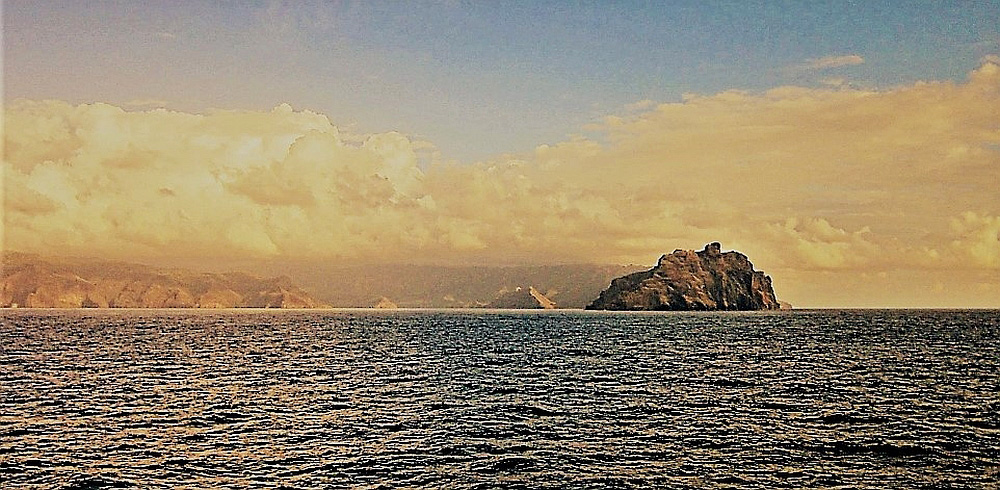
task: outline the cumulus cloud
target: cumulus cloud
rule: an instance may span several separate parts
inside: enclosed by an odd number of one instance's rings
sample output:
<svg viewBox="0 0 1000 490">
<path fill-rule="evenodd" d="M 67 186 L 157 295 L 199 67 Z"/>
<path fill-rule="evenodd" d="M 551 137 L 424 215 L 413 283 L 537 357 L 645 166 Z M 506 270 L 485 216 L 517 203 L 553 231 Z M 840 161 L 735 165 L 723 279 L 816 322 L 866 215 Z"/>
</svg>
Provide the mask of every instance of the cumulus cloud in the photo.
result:
<svg viewBox="0 0 1000 490">
<path fill-rule="evenodd" d="M 972 264 L 991 269 L 1000 269 L 1000 216 L 981 215 L 972 211 L 968 211 L 951 220 L 951 227 L 956 237 L 952 244 L 958 254 L 967 257 Z"/>
<path fill-rule="evenodd" d="M 865 238 L 870 233 L 870 229 L 866 227 L 858 231 L 850 232 L 840 228 L 833 227 L 825 218 L 808 218 L 802 219 L 791 217 L 781 223 L 767 225 L 765 229 L 770 242 L 785 261 L 798 268 L 840 269 L 855 268 L 868 262 L 872 259 L 873 254 L 879 253 L 879 247 Z"/>
<path fill-rule="evenodd" d="M 761 93 L 728 91 L 712 95 L 689 94 L 682 101 L 657 105 L 644 102 L 600 123 L 601 142 L 577 137 L 524 154 L 469 164 L 438 160 L 433 146 L 397 133 L 355 134 L 334 126 L 326 116 L 282 105 L 270 111 L 220 111 L 197 115 L 160 109 L 130 111 L 104 104 L 72 105 L 56 101 L 18 101 L 6 107 L 4 175 L 6 247 L 19 250 L 149 260 L 164 257 L 310 258 L 327 261 L 466 263 L 651 262 L 661 253 L 714 240 L 747 253 L 762 268 L 778 277 L 779 293 L 794 301 L 799 293 L 818 303 L 835 300 L 848 277 L 882 273 L 887 286 L 906 288 L 921 273 L 930 280 L 992 295 L 1000 260 L 1000 201 L 995 187 L 1000 178 L 1000 67 L 987 61 L 963 82 L 927 82 L 881 91 L 841 87 L 831 89 L 780 87 Z"/>
</svg>

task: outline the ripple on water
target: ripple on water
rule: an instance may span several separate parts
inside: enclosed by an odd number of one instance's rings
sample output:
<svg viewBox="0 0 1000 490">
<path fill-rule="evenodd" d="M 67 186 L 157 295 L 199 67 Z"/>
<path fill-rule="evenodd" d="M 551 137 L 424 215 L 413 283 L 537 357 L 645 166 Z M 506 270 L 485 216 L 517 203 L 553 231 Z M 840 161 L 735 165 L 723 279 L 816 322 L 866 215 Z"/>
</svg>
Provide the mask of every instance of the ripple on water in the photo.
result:
<svg viewBox="0 0 1000 490">
<path fill-rule="evenodd" d="M 8 311 L 0 320 L 0 478 L 4 487 L 69 488 L 324 488 L 328 487 L 609 488 L 996 487 L 1000 477 L 1000 311 L 817 311 L 765 313 L 674 314 L 463 312 L 227 312 L 133 311 Z"/>
</svg>

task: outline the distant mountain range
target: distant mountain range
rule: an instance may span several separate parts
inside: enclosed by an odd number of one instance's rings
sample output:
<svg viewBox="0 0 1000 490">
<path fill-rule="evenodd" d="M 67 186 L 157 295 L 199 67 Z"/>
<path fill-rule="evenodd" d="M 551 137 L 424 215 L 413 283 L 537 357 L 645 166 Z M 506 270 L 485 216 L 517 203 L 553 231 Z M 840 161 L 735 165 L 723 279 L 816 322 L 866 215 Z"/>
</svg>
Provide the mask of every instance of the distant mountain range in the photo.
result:
<svg viewBox="0 0 1000 490">
<path fill-rule="evenodd" d="M 272 308 L 311 308 L 323 306 L 309 294 L 293 284 L 289 277 L 262 278 L 241 272 L 219 273 L 204 273 L 181 269 L 164 269 L 135 264 L 90 259 L 41 257 L 36 255 L 10 252 L 3 255 L 3 268 L 0 277 L 0 307 L 72 308 L 83 307 L 164 308 L 222 308 L 245 307 Z"/>
<path fill-rule="evenodd" d="M 254 268 L 257 274 L 278 276 L 265 278 L 243 272 L 200 272 L 178 268 L 161 268 L 144 265 L 95 259 L 46 257 L 8 251 L 3 256 L 3 267 L 0 273 L 0 307 L 192 307 L 213 308 L 242 307 L 307 308 L 328 306 L 339 307 L 371 307 L 380 303 L 382 307 L 427 308 L 479 307 L 506 304 L 519 286 L 535 293 L 548 308 L 552 302 L 562 308 L 582 308 L 596 298 L 613 278 L 643 269 L 637 266 L 569 265 L 493 267 L 489 266 L 377 265 L 340 266 L 320 264 L 259 264 Z M 537 298 L 530 307 L 539 307 Z M 512 303 L 508 307 L 525 307 Z"/>
<path fill-rule="evenodd" d="M 311 263 L 301 264 L 261 265 L 259 270 L 286 273 L 323 303 L 343 307 L 370 307 L 384 297 L 402 308 L 458 308 L 483 307 L 495 302 L 505 293 L 531 287 L 562 308 L 582 308 L 596 299 L 614 278 L 647 268 L 639 266 L 600 265 L 586 264 L 530 266 L 445 266 L 402 264 L 388 265 L 362 265 L 342 267 Z"/>
</svg>

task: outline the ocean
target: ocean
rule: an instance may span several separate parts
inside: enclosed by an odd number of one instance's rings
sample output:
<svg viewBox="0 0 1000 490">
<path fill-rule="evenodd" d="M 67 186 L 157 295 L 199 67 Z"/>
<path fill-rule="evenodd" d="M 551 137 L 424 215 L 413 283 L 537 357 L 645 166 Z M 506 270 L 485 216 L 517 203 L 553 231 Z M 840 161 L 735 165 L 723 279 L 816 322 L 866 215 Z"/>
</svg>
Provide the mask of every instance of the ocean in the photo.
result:
<svg viewBox="0 0 1000 490">
<path fill-rule="evenodd" d="M 0 488 L 21 488 L 1000 488 L 1000 311 L 862 310 L 806 310 L 730 313 L 436 310 L 432 311 L 114 310 L 5 310 L 0 319 Z"/>
</svg>

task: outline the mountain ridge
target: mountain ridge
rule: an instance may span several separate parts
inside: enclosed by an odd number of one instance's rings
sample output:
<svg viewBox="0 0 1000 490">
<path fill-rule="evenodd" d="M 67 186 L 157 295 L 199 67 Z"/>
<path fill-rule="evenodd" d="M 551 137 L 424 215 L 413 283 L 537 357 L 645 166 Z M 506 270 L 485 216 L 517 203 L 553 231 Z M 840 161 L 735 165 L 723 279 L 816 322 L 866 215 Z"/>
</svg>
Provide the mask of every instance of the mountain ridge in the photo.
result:
<svg viewBox="0 0 1000 490">
<path fill-rule="evenodd" d="M 204 265 L 211 271 L 200 271 L 191 263 L 161 266 L 139 264 L 95 258 L 45 256 L 30 253 L 7 251 L 2 255 L 4 268 L 0 273 L 0 306 L 85 307 L 276 307 L 295 303 L 294 297 L 309 297 L 296 307 L 337 307 L 368 308 L 378 305 L 383 298 L 391 298 L 383 307 L 391 303 L 401 308 L 477 308 L 493 302 L 504 292 L 529 283 L 560 308 L 582 308 L 595 298 L 612 278 L 642 269 L 638 266 L 587 264 L 526 265 L 479 265 L 359 264 L 349 265 L 316 261 L 310 263 L 270 261 L 239 263 L 216 262 Z M 259 298 L 257 293 L 268 288 L 272 289 L 270 297 Z M 122 290 L 128 293 L 115 301 Z M 31 302 L 26 297 L 37 292 Z M 248 290 L 244 285 L 257 284 Z M 238 270 L 254 270 L 253 274 Z"/>
<path fill-rule="evenodd" d="M 210 273 L 177 268 L 159 268 L 141 264 L 95 259 L 48 257 L 18 252 L 4 252 L 3 257 L 3 268 L 0 272 L 0 307 L 55 308 L 243 308 L 314 308 L 324 306 L 305 291 L 294 284 L 288 276 L 263 278 L 244 272 Z"/>
</svg>

